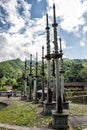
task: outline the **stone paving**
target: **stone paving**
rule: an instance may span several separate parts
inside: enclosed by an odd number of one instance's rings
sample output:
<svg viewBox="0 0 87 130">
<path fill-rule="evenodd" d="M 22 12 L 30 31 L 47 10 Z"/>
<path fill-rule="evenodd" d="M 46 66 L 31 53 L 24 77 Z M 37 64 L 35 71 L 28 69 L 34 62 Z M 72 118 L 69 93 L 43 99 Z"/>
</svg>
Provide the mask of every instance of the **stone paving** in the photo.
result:
<svg viewBox="0 0 87 130">
<path fill-rule="evenodd" d="M 0 122 L 0 128 L 5 128 L 11 130 L 47 130 L 49 129 L 47 128 L 32 128 L 26 127 L 22 126 L 24 127 L 20 126 L 13 125 L 5 124 L 1 124 Z M 53 130 L 54 129 L 50 129 L 48 130 Z"/>
<path fill-rule="evenodd" d="M 78 115 L 76 116 L 70 116 L 70 122 L 73 124 L 71 125 L 75 127 L 82 126 L 87 126 L 87 114 L 86 116 L 82 116 Z"/>
<path fill-rule="evenodd" d="M 70 122 L 74 128 L 75 127 L 81 128 L 83 128 L 79 130 L 87 130 L 87 115 L 83 116 L 78 115 L 74 115 L 69 117 Z"/>
</svg>

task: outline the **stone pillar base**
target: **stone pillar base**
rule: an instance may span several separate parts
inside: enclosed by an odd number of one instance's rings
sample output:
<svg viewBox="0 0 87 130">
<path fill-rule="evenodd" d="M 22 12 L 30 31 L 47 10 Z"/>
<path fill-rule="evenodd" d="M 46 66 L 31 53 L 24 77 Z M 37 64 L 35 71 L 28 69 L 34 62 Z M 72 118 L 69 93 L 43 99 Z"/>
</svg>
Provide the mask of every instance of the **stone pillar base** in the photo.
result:
<svg viewBox="0 0 87 130">
<path fill-rule="evenodd" d="M 44 102 L 40 100 L 39 103 L 39 107 L 43 107 Z"/>
<path fill-rule="evenodd" d="M 23 95 L 21 96 L 21 100 L 27 100 L 27 96 Z"/>
<path fill-rule="evenodd" d="M 44 102 L 43 106 L 43 110 L 45 115 L 51 115 L 52 113 L 52 111 L 55 107 L 55 103 L 52 103 Z"/>
<path fill-rule="evenodd" d="M 38 100 L 35 100 L 33 99 L 32 103 L 37 104 L 38 102 Z"/>
<path fill-rule="evenodd" d="M 65 130 L 69 128 L 68 123 L 68 113 L 66 112 L 61 113 L 57 113 L 56 110 L 52 110 L 52 118 L 53 116 L 52 124 L 52 128 L 55 129 L 61 130 Z"/>
<path fill-rule="evenodd" d="M 67 102 L 63 102 L 63 109 L 69 109 L 69 102 L 65 101 Z"/>
<path fill-rule="evenodd" d="M 30 102 L 34 101 L 33 100 L 31 97 L 31 100 L 28 96 L 27 98 L 27 101 Z"/>
</svg>

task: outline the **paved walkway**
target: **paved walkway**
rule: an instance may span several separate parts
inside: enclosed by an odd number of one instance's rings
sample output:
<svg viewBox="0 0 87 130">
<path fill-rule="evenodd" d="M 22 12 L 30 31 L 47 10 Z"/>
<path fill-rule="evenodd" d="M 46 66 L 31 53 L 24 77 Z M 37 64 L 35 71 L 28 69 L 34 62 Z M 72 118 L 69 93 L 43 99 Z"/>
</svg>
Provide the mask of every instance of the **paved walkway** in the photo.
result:
<svg viewBox="0 0 87 130">
<path fill-rule="evenodd" d="M 70 123 L 71 123 L 73 127 L 83 127 L 86 128 L 81 130 L 87 130 L 87 115 L 83 116 L 78 115 L 74 116 L 75 115 L 69 117 Z"/>
<path fill-rule="evenodd" d="M 5 124 L 1 124 L 0 122 L 0 128 L 4 128 L 14 130 L 47 130 L 49 129 L 47 128 L 32 128 L 26 127 L 22 126 L 24 127 L 20 126 L 13 125 Z M 48 130 L 53 130 L 54 129 L 50 129 Z"/>
</svg>

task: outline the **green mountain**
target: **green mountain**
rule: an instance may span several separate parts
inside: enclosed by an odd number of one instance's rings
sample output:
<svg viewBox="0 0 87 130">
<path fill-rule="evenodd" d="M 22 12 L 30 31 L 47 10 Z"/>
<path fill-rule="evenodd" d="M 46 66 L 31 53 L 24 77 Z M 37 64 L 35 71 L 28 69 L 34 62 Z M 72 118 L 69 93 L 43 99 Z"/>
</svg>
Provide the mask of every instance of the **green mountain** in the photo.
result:
<svg viewBox="0 0 87 130">
<path fill-rule="evenodd" d="M 0 62 L 0 73 L 3 73 L 3 77 L 4 75 L 7 79 L 8 77 L 11 78 L 18 78 L 16 77 L 18 74 L 22 74 L 22 72 L 24 68 L 24 63 L 19 59 L 14 59 L 16 60 L 12 60 Z"/>
<path fill-rule="evenodd" d="M 21 87 L 23 85 L 23 81 L 24 65 L 25 63 L 19 59 L 13 59 L 15 60 L 11 60 L 0 62 L 0 87 L 7 85 L 11 85 L 17 88 L 17 87 Z M 64 78 L 65 82 L 87 82 L 87 60 L 85 59 L 68 59 L 67 58 L 63 59 L 64 66 L 63 64 L 64 69 L 65 73 L 64 71 Z M 41 60 L 38 65 L 39 66 L 38 69 L 38 83 L 41 88 L 41 76 L 42 78 L 41 71 Z M 46 60 L 44 66 L 46 67 L 44 68 L 45 74 L 45 83 L 47 83 L 47 63 Z M 27 61 L 27 68 L 28 82 L 28 86 L 29 84 L 29 69 L 30 61 Z M 33 68 L 32 66 L 33 77 L 34 75 L 34 71 L 35 61 L 33 61 L 32 64 Z M 53 80 L 52 77 L 52 63 L 51 66 L 51 81 Z"/>
</svg>

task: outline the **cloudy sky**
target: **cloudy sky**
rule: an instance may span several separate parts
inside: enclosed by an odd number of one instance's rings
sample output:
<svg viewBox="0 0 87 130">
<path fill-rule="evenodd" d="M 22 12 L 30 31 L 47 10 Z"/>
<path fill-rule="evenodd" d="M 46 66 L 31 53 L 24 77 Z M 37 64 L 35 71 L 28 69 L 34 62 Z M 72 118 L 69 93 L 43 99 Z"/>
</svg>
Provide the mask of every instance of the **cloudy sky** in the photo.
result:
<svg viewBox="0 0 87 130">
<path fill-rule="evenodd" d="M 75 59 L 76 58 L 83 59 L 87 59 L 87 0 L 0 0 L 0 61 L 6 60 L 19 58 L 23 60 L 24 60 L 25 56 L 28 60 L 29 59 L 31 52 L 34 58 L 37 51 L 38 53 L 39 59 L 40 59 L 42 51 L 42 45 L 44 45 L 45 49 L 45 55 L 46 53 L 46 29 L 45 31 L 46 25 L 46 13 L 48 13 L 49 17 L 50 36 L 51 50 L 52 51 L 54 47 L 53 44 L 53 30 L 52 26 L 53 20 L 53 11 L 52 6 L 53 8 L 53 2 L 55 2 L 56 8 L 56 12 L 58 27 L 58 38 L 61 37 L 62 39 L 62 45 L 63 49 L 64 57 Z"/>
</svg>

